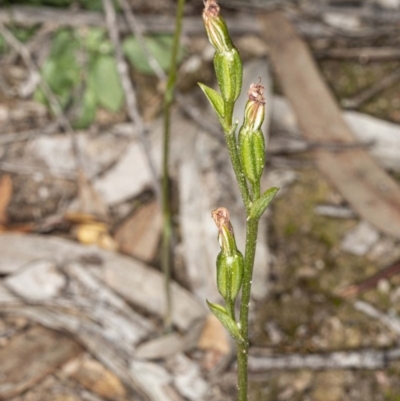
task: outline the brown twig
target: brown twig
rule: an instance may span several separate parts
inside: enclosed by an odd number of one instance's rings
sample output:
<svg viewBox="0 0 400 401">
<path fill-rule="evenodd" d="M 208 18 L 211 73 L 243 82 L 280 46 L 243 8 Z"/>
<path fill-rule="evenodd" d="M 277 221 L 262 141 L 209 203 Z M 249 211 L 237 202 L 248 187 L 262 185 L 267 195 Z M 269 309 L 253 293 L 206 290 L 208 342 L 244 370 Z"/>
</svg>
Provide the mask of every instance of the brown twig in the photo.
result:
<svg viewBox="0 0 400 401">
<path fill-rule="evenodd" d="M 375 288 L 381 279 L 388 279 L 400 273 L 400 259 L 398 261 L 384 268 L 372 276 L 369 277 L 360 282 L 360 283 L 349 286 L 343 289 L 338 294 L 343 297 L 353 297 L 358 295 L 364 292 Z"/>
<path fill-rule="evenodd" d="M 396 70 L 391 73 L 385 76 L 385 77 L 368 88 L 360 92 L 354 96 L 350 98 L 342 99 L 341 104 L 344 108 L 351 109 L 357 109 L 363 104 L 368 101 L 375 96 L 400 81 L 400 71 Z"/>
<path fill-rule="evenodd" d="M 106 23 L 110 38 L 113 45 L 118 71 L 124 91 L 128 116 L 135 125 L 138 131 L 141 142 L 153 180 L 153 188 L 159 200 L 160 198 L 160 185 L 157 172 L 151 157 L 150 147 L 147 136 L 147 129 L 139 112 L 137 104 L 137 97 L 134 88 L 130 79 L 128 65 L 124 57 L 120 40 L 120 35 L 118 29 L 116 13 L 111 0 L 103 0 L 103 5 L 106 19 Z"/>
<path fill-rule="evenodd" d="M 334 369 L 383 369 L 387 367 L 390 362 L 400 359 L 400 347 L 395 347 L 390 349 L 368 349 L 349 351 L 341 351 L 328 353 L 308 354 L 299 354 L 260 356 L 249 355 L 249 371 L 251 375 L 278 370 L 290 370 L 309 369 L 313 370 Z"/>
<path fill-rule="evenodd" d="M 76 11 L 46 7 L 12 6 L 0 10 L 0 21 L 7 24 L 11 22 L 24 25 L 31 25 L 49 22 L 49 21 L 60 26 L 70 26 L 74 27 L 87 26 L 94 26 L 105 27 L 104 20 L 100 12 L 82 10 Z M 141 15 L 136 17 L 141 23 L 143 30 L 142 34 L 153 33 L 173 33 L 174 29 L 174 19 L 168 16 L 152 15 Z M 336 36 L 335 30 L 317 21 L 312 21 L 301 18 L 296 19 L 297 28 L 302 35 L 308 38 L 328 38 Z M 227 22 L 233 35 L 252 34 L 260 34 L 259 24 L 254 24 L 254 16 L 244 13 L 237 13 L 233 19 L 228 17 Z M 197 17 L 191 17 L 189 16 L 185 18 L 182 30 L 183 34 L 190 35 L 204 34 L 204 27 Z M 130 31 L 130 28 L 123 17 L 117 17 L 117 29 L 121 32 L 125 33 Z M 369 33 L 355 34 L 353 36 L 362 38 L 372 36 L 374 37 L 384 29 L 389 28 L 373 28 Z"/>
<path fill-rule="evenodd" d="M 361 62 L 379 61 L 384 62 L 382 61 L 400 60 L 400 49 L 393 47 L 360 47 L 358 48 L 335 48 L 320 50 L 318 50 L 314 53 L 317 58 L 329 58 L 345 60 L 358 60 Z"/>
</svg>

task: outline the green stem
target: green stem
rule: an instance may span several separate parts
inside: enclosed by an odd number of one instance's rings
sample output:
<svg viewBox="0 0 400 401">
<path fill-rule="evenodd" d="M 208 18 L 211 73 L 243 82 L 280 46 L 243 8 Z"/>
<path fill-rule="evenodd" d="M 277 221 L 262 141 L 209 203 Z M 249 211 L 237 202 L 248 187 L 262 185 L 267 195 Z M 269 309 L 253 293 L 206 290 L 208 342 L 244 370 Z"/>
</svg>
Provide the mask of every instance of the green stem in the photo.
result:
<svg viewBox="0 0 400 401">
<path fill-rule="evenodd" d="M 173 100 L 175 86 L 176 80 L 177 62 L 183 15 L 183 11 L 185 0 L 178 0 L 176 24 L 167 85 L 164 96 L 164 125 L 163 148 L 163 159 L 162 164 L 163 168 L 162 187 L 163 232 L 162 257 L 162 266 L 165 278 L 166 306 L 164 320 L 164 327 L 167 332 L 171 329 L 172 321 L 172 306 L 170 285 L 171 269 L 171 262 L 172 256 L 171 251 L 172 223 L 170 205 L 169 170 L 170 123 L 171 107 Z"/>
<path fill-rule="evenodd" d="M 239 401 L 247 401 L 247 392 L 248 386 L 247 382 L 248 350 L 248 321 L 251 287 L 254 262 L 256 249 L 258 230 L 258 220 L 251 219 L 247 221 L 246 228 L 246 242 L 244 264 L 244 272 L 242 288 L 242 298 L 240 308 L 240 325 L 242 336 L 245 340 L 245 344 L 238 344 L 238 381 Z"/>
<path fill-rule="evenodd" d="M 225 105 L 225 114 L 223 124 L 224 132 L 227 145 L 231 161 L 236 178 L 243 201 L 247 212 L 249 211 L 251 204 L 251 200 L 248 188 L 241 164 L 238 151 L 236 139 L 236 133 L 237 123 L 232 123 L 233 115 L 233 111 L 234 103 L 226 102 Z"/>
</svg>

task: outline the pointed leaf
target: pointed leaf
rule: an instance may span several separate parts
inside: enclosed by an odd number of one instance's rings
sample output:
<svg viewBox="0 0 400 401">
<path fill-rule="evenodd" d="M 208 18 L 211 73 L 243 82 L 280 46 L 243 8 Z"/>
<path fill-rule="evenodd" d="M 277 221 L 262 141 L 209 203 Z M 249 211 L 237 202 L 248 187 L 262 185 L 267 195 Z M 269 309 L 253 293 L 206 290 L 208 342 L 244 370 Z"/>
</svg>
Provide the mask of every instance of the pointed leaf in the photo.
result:
<svg viewBox="0 0 400 401">
<path fill-rule="evenodd" d="M 262 215 L 274 197 L 277 192 L 278 192 L 279 188 L 275 187 L 272 187 L 263 193 L 260 198 L 259 198 L 255 201 L 251 207 L 249 218 L 250 219 L 259 219 Z"/>
<path fill-rule="evenodd" d="M 244 340 L 240 332 L 239 328 L 237 324 L 228 314 L 225 308 L 220 305 L 211 303 L 207 300 L 208 307 L 211 311 L 218 319 L 227 330 L 229 333 L 237 342 L 244 343 Z"/>
<path fill-rule="evenodd" d="M 124 94 L 118 73 L 116 64 L 114 59 L 112 56 L 102 55 L 97 57 L 91 68 L 89 79 L 89 84 L 94 90 L 98 101 L 100 105 L 111 111 L 116 112 L 120 110 L 123 104 L 124 98 Z"/>
<path fill-rule="evenodd" d="M 224 102 L 220 94 L 213 89 L 201 83 L 198 83 L 198 84 L 208 99 L 213 108 L 219 117 L 220 118 L 222 119 L 224 114 Z"/>
</svg>

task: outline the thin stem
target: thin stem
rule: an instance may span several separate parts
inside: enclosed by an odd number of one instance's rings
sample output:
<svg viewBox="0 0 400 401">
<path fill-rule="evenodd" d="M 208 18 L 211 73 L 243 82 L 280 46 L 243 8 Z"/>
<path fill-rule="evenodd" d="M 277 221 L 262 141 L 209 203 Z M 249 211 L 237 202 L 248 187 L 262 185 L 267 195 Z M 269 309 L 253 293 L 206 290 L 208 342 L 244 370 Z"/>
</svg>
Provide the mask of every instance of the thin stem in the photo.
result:
<svg viewBox="0 0 400 401">
<path fill-rule="evenodd" d="M 233 115 L 233 111 L 234 103 L 226 102 L 225 105 L 225 113 L 224 120 L 222 123 L 224 131 L 226 141 L 231 161 L 236 178 L 243 201 L 247 212 L 248 212 L 251 205 L 251 200 L 248 188 L 239 157 L 236 139 L 236 133 L 237 123 L 232 123 Z"/>
<path fill-rule="evenodd" d="M 163 149 L 163 160 L 162 164 L 163 168 L 162 187 L 163 230 L 162 259 L 162 266 L 165 278 L 165 284 L 166 306 L 164 320 L 164 328 L 167 332 L 171 329 L 172 321 L 172 305 L 170 284 L 171 270 L 171 261 L 172 257 L 171 250 L 171 244 L 172 224 L 170 202 L 169 173 L 169 157 L 170 135 L 170 122 L 171 106 L 173 101 L 176 78 L 177 62 L 183 15 L 183 11 L 185 0 L 178 0 L 176 23 L 171 58 L 167 85 L 164 96 L 164 126 Z"/>
<path fill-rule="evenodd" d="M 244 264 L 244 272 L 242 288 L 242 298 L 240 308 L 240 325 L 242 336 L 245 340 L 245 344 L 238 344 L 238 379 L 239 401 L 247 401 L 247 392 L 248 386 L 247 381 L 248 349 L 248 320 L 252 279 L 258 231 L 258 220 L 251 219 L 247 221 L 246 228 L 246 242 Z"/>
</svg>

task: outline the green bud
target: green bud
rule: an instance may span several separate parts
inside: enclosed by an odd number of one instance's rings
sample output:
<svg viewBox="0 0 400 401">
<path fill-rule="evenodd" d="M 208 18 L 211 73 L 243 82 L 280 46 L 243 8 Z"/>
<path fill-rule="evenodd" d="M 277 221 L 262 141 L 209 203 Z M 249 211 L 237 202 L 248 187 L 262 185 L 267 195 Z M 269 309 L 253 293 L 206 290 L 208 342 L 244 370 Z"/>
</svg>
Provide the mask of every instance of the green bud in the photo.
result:
<svg viewBox="0 0 400 401">
<path fill-rule="evenodd" d="M 216 261 L 217 269 L 217 284 L 219 292 L 225 300 L 234 300 L 240 291 L 243 277 L 243 256 L 237 249 L 232 225 L 231 224 L 228 210 L 224 208 L 219 208 L 212 212 L 212 216 L 218 228 L 219 232 L 218 237 L 221 249 Z"/>
<path fill-rule="evenodd" d="M 223 52 L 216 52 L 214 58 L 214 65 L 218 83 L 222 97 L 227 102 L 235 102 L 241 93 L 243 69 L 239 53 L 236 48 L 232 48 L 231 50 Z"/>
<path fill-rule="evenodd" d="M 243 263 L 244 263 L 242 254 L 237 250 L 233 256 L 227 256 L 221 251 L 217 258 L 217 283 L 218 289 L 222 297 L 226 299 L 234 300 L 238 294 L 240 290 L 242 282 L 243 274 Z"/>
<path fill-rule="evenodd" d="M 208 0 L 204 3 L 205 7 L 203 13 L 203 19 L 206 30 L 209 40 L 216 50 L 218 52 L 224 52 L 232 50 L 233 46 L 231 39 L 229 35 L 227 26 L 225 21 L 220 14 L 220 8 L 216 0 Z"/>
<path fill-rule="evenodd" d="M 264 120 L 265 112 L 265 100 L 263 96 L 263 86 L 259 84 L 251 84 L 248 94 L 249 99 L 245 107 L 244 121 L 239 133 L 239 149 L 241 161 L 244 173 L 246 177 L 253 185 L 259 181 L 261 177 L 265 162 L 265 142 L 261 127 Z"/>
<path fill-rule="evenodd" d="M 220 13 L 220 8 L 215 0 L 206 0 L 203 15 L 203 20 L 209 40 L 216 50 L 214 61 L 215 70 L 222 97 L 225 102 L 235 102 L 241 92 L 243 69 L 242 64 L 238 51 L 234 46 L 230 37 L 226 23 Z"/>
</svg>

